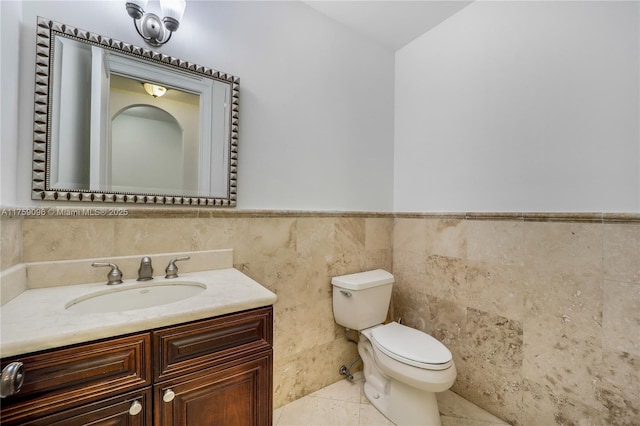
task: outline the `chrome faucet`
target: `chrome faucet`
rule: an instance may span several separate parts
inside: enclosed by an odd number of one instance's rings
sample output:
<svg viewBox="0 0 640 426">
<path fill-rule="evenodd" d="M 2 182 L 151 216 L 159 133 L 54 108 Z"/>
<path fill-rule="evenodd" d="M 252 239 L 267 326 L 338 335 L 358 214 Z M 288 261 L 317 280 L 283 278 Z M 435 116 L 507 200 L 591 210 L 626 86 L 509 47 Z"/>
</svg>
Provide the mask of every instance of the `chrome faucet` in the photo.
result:
<svg viewBox="0 0 640 426">
<path fill-rule="evenodd" d="M 152 266 L 151 257 L 146 256 L 141 259 L 140 266 L 138 270 L 138 276 L 137 281 L 145 281 L 153 279 L 153 270 Z"/>
</svg>

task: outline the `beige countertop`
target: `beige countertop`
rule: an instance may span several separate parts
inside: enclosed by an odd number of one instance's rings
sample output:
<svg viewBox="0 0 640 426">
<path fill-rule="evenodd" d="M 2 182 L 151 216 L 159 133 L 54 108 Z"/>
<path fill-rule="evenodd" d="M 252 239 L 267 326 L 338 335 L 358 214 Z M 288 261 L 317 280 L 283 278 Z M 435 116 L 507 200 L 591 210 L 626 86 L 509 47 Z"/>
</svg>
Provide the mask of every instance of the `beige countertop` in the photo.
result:
<svg viewBox="0 0 640 426">
<path fill-rule="evenodd" d="M 120 312 L 98 313 L 78 313 L 65 309 L 66 304 L 76 299 L 112 288 L 122 289 L 141 284 L 133 279 L 125 280 L 123 284 L 109 287 L 103 282 L 27 290 L 1 307 L 0 357 L 12 356 L 146 330 L 271 305 L 276 302 L 276 295 L 236 269 L 226 268 L 214 270 L 181 274 L 177 281 L 191 281 L 206 284 L 206 289 L 195 296 L 167 304 L 141 309 Z M 162 276 L 156 276 L 149 284 L 171 282 Z"/>
</svg>

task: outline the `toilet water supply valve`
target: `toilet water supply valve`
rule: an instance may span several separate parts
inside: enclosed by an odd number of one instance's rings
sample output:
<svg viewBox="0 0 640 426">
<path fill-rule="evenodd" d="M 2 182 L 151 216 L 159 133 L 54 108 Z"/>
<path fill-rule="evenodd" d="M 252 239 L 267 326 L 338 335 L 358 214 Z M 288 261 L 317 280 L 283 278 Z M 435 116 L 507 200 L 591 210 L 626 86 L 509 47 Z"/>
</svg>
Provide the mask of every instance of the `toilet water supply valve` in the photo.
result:
<svg viewBox="0 0 640 426">
<path fill-rule="evenodd" d="M 350 371 L 353 366 L 359 361 L 361 360 L 360 356 L 359 356 L 347 367 L 346 365 L 342 365 L 339 370 L 340 375 L 344 375 L 349 381 L 353 381 L 354 378 Z"/>
<path fill-rule="evenodd" d="M 20 391 L 24 381 L 24 365 L 20 362 L 13 362 L 3 367 L 0 380 L 0 398 L 10 397 Z"/>
<path fill-rule="evenodd" d="M 345 365 L 342 365 L 339 370 L 340 375 L 345 375 L 349 381 L 353 381 L 353 376 L 350 372 L 349 368 Z"/>
</svg>

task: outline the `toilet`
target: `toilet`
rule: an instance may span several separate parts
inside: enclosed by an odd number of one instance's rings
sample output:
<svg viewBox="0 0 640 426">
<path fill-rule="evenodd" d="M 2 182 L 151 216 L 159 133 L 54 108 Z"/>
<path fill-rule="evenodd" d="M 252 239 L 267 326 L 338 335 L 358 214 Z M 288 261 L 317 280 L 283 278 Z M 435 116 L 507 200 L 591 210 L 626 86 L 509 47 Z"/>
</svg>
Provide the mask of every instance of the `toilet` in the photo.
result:
<svg viewBox="0 0 640 426">
<path fill-rule="evenodd" d="M 384 324 L 389 306 L 394 278 L 389 272 L 380 269 L 371 271 L 332 277 L 334 318 L 338 324 L 348 329 L 359 331 L 358 351 L 364 366 L 364 392 L 369 401 L 384 415 L 398 426 L 420 425 L 441 426 L 440 417 L 435 393 L 445 391 L 453 385 L 457 373 L 450 351 L 440 342 L 428 334 L 395 322 Z"/>
</svg>

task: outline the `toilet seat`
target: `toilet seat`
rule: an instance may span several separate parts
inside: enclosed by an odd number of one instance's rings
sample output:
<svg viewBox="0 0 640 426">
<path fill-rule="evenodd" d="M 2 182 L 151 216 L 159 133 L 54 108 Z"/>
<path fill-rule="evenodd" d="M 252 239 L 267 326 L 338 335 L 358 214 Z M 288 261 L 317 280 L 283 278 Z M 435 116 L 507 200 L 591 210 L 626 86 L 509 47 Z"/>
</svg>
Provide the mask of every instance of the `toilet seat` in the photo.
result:
<svg viewBox="0 0 640 426">
<path fill-rule="evenodd" d="M 385 325 L 373 328 L 371 331 L 371 341 L 379 350 L 388 356 L 400 362 L 416 367 L 428 370 L 444 370 L 448 368 L 452 365 L 452 354 L 443 344 L 431 336 L 418 330 L 402 325 L 396 322 L 392 322 Z"/>
</svg>

